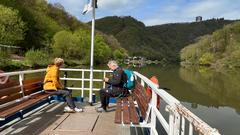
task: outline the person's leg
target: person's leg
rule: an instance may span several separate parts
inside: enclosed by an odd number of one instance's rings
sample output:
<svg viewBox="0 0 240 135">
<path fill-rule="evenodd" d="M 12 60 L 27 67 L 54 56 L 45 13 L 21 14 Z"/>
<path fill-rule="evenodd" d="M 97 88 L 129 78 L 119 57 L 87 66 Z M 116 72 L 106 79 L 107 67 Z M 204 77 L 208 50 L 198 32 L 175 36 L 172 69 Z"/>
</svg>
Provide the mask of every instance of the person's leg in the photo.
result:
<svg viewBox="0 0 240 135">
<path fill-rule="evenodd" d="M 117 87 L 113 87 L 111 92 L 109 93 L 111 97 L 118 97 L 120 95 L 124 94 L 124 92 L 125 90 L 121 88 Z"/>
<path fill-rule="evenodd" d="M 117 87 L 113 87 L 111 90 L 105 91 L 108 92 L 104 95 L 107 95 L 105 97 L 105 101 L 106 105 L 105 103 L 106 107 L 110 104 L 109 103 L 110 97 L 116 97 L 120 95 L 121 94 L 123 94 L 123 89 Z"/>
<path fill-rule="evenodd" d="M 61 93 L 61 95 L 65 97 L 67 104 L 71 109 L 74 109 L 76 106 L 73 101 L 72 98 L 72 90 L 66 89 L 62 90 L 58 90 L 59 93 Z"/>
<path fill-rule="evenodd" d="M 68 89 L 64 89 L 66 90 L 56 90 L 58 91 L 52 90 L 48 90 L 44 92 L 49 93 L 50 93 L 54 95 L 59 95 L 63 96 L 66 100 L 68 106 L 72 109 L 74 109 L 76 107 L 72 99 L 71 92 L 72 94 L 72 91 Z"/>
<path fill-rule="evenodd" d="M 109 89 L 104 88 L 106 89 L 101 89 L 99 92 L 101 102 L 101 106 L 105 111 L 106 109 L 106 108 L 108 104 L 109 101 L 108 100 L 110 95 L 109 94 Z"/>
<path fill-rule="evenodd" d="M 110 98 L 110 96 L 107 96 L 106 99 L 106 107 L 108 107 Z"/>
<path fill-rule="evenodd" d="M 79 112 L 83 112 L 83 109 L 81 108 L 77 108 L 72 99 L 72 90 L 66 89 L 62 90 L 58 90 L 56 91 L 54 90 L 46 91 L 44 92 L 49 93 L 55 95 L 59 95 L 63 96 L 66 100 L 68 106 L 64 108 L 67 110 L 65 111 L 68 111 L 73 112 L 71 111 Z"/>
</svg>

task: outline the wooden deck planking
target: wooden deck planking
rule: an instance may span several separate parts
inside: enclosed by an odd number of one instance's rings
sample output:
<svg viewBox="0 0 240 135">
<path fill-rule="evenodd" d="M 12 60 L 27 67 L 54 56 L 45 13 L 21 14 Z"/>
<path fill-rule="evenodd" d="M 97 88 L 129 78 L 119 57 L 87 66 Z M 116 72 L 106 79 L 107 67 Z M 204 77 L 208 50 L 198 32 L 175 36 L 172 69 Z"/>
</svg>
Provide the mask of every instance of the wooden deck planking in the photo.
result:
<svg viewBox="0 0 240 135">
<path fill-rule="evenodd" d="M 0 135 L 20 134 L 37 135 L 75 135 L 113 135 L 111 134 L 118 135 L 130 135 L 130 126 L 124 126 L 114 123 L 115 111 L 116 107 L 114 106 L 110 107 L 109 112 L 105 113 L 97 113 L 94 106 L 85 105 L 81 103 L 81 105 L 77 104 L 79 106 L 84 106 L 84 113 L 63 113 L 63 108 L 66 104 L 57 102 L 49 105 L 20 121 L 16 123 L 10 127 L 0 132 Z M 60 106 L 53 110 L 51 109 L 56 106 Z"/>
</svg>

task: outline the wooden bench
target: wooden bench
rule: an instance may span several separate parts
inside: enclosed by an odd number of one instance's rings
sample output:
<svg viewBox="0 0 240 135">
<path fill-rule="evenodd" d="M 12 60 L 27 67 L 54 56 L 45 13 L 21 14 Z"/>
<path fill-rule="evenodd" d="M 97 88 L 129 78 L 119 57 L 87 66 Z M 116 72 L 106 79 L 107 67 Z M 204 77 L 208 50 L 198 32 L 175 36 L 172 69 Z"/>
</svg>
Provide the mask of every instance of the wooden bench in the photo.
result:
<svg viewBox="0 0 240 135">
<path fill-rule="evenodd" d="M 136 83 L 136 85 L 134 89 L 132 91 L 131 95 L 127 97 L 123 97 L 118 99 L 117 102 L 115 116 L 115 123 L 120 124 L 132 124 L 136 125 L 140 123 L 144 119 L 146 118 L 147 114 L 148 106 L 150 99 L 147 95 L 145 90 L 143 86 L 139 83 Z"/>
<path fill-rule="evenodd" d="M 45 93 L 42 88 L 42 86 L 43 78 L 33 78 L 35 79 L 25 80 L 22 83 L 22 87 L 18 81 L 9 81 L 8 83 L 1 85 L 0 86 L 0 120 L 4 120 L 10 116 L 11 116 L 15 114 L 33 106 L 40 102 L 49 98 L 50 94 Z M 20 116 L 21 118 L 23 117 L 21 116 Z"/>
</svg>

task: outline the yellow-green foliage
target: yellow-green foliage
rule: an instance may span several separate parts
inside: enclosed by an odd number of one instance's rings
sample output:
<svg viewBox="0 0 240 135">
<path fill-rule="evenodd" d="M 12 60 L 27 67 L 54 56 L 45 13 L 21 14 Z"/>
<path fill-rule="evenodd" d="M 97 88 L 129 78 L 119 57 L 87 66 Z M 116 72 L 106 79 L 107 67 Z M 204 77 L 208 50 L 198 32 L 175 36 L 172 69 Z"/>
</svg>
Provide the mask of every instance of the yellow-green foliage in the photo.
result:
<svg viewBox="0 0 240 135">
<path fill-rule="evenodd" d="M 240 67 L 240 22 L 237 22 L 227 25 L 222 29 L 215 31 L 212 35 L 208 36 L 201 37 L 199 41 L 186 47 L 181 50 L 181 61 L 186 64 L 194 64 L 205 65 L 209 66 L 214 65 L 215 68 L 224 67 Z"/>
<path fill-rule="evenodd" d="M 51 59 L 52 60 L 46 52 L 47 51 L 41 50 L 36 50 L 32 49 L 28 51 L 27 51 L 25 55 L 25 61 L 27 65 L 31 67 L 40 66 L 44 66 L 50 63 Z"/>
<path fill-rule="evenodd" d="M 61 57 L 73 60 L 78 60 L 83 62 L 83 64 L 87 64 L 90 60 L 89 61 L 90 55 L 90 46 L 91 40 L 90 35 L 91 35 L 89 31 L 79 29 L 74 32 L 64 30 L 59 32 L 54 35 L 52 47 L 54 56 Z M 106 44 L 104 39 L 102 35 L 97 34 L 95 35 L 94 50 L 94 60 L 96 64 L 102 63 L 106 61 L 112 56 L 112 52 L 110 47 Z"/>
<path fill-rule="evenodd" d="M 0 44 L 14 45 L 16 43 L 24 39 L 26 29 L 25 24 L 19 16 L 19 11 L 17 10 L 0 5 Z"/>
<path fill-rule="evenodd" d="M 206 52 L 208 53 L 204 53 L 199 60 L 199 64 L 202 65 L 212 65 L 210 64 L 214 61 L 214 57 L 213 54 Z"/>
<path fill-rule="evenodd" d="M 120 61 L 118 60 L 122 60 L 127 57 L 127 55 L 126 50 L 122 49 L 118 49 L 120 50 L 115 50 L 113 53 L 113 57 L 114 59 Z"/>
<path fill-rule="evenodd" d="M 9 58 L 10 56 L 8 52 L 9 51 L 3 50 L 0 48 L 0 68 L 4 68 L 2 67 L 8 66 L 9 62 L 10 64 Z"/>
</svg>

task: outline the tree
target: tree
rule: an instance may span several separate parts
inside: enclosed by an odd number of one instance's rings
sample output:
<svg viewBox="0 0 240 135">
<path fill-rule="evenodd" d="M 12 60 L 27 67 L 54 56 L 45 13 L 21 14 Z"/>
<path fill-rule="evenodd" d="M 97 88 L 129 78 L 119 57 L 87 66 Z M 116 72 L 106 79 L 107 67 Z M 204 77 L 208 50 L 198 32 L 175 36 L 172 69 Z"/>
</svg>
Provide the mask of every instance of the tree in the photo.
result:
<svg viewBox="0 0 240 135">
<path fill-rule="evenodd" d="M 83 60 L 89 53 L 88 52 L 90 45 L 90 34 L 88 34 L 84 31 L 79 30 L 73 33 L 73 32 L 65 30 L 64 30 L 55 34 L 53 40 L 53 44 L 52 46 L 54 55 L 63 57 L 63 58 Z"/>
<path fill-rule="evenodd" d="M 62 31 L 61 31 L 55 34 L 53 38 L 53 42 L 54 42 L 52 46 L 54 55 L 65 58 L 72 54 L 73 53 L 69 50 L 72 50 L 73 47 L 71 46 L 75 46 L 74 44 L 73 37 L 72 33 L 69 31 L 64 30 Z M 77 48 L 74 49 L 77 50 Z"/>
<path fill-rule="evenodd" d="M 14 45 L 15 44 L 22 40 L 24 40 L 25 33 L 24 33 L 26 30 L 25 24 L 19 16 L 18 13 L 18 11 L 10 8 L 5 7 L 1 5 L 0 6 L 0 44 Z"/>
<path fill-rule="evenodd" d="M 102 36 L 98 35 L 95 36 L 95 40 L 94 55 L 94 61 L 98 64 L 102 63 L 108 60 L 109 60 L 109 59 L 111 55 L 111 50 L 109 46 L 104 42 L 104 38 Z"/>
<path fill-rule="evenodd" d="M 113 56 L 115 60 L 122 60 L 127 57 L 127 53 L 126 52 L 123 48 L 119 49 L 118 49 L 113 52 Z"/>
</svg>

